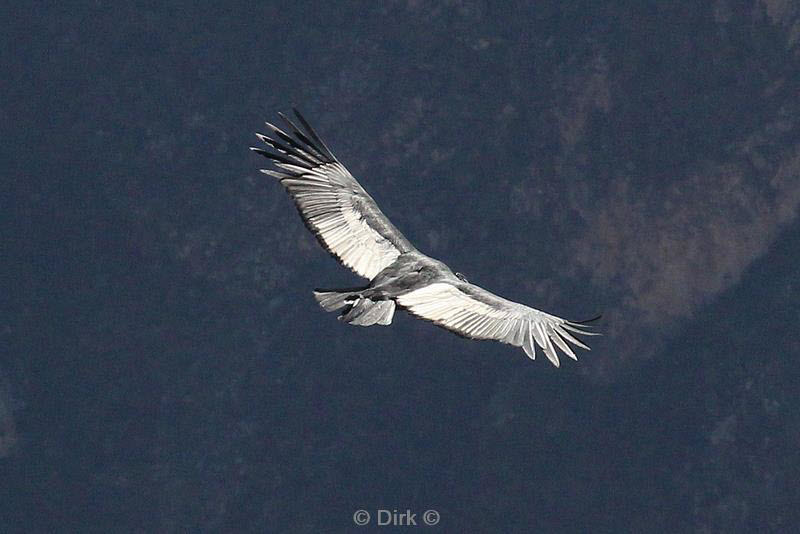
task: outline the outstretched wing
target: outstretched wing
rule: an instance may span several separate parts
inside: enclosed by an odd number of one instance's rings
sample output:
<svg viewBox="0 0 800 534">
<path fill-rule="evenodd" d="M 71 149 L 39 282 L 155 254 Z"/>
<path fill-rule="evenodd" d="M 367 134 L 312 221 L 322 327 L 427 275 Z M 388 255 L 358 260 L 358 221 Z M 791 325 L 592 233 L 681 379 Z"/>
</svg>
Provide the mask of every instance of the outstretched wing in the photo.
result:
<svg viewBox="0 0 800 534">
<path fill-rule="evenodd" d="M 586 326 L 581 323 L 569 321 L 505 299 L 477 286 L 465 282 L 456 284 L 437 282 L 397 297 L 397 302 L 411 313 L 468 338 L 494 340 L 522 348 L 531 359 L 535 358 L 535 345 L 539 345 L 549 359 L 557 368 L 560 364 L 555 346 L 572 358 L 578 359 L 567 342 L 588 350 L 587 346 L 570 334 L 597 335 L 596 333 L 583 330 Z"/>
<path fill-rule="evenodd" d="M 400 254 L 414 249 L 408 240 L 401 234 L 381 211 L 373 199 L 331 152 L 299 112 L 295 108 L 294 112 L 303 129 L 283 115 L 279 114 L 286 123 L 288 133 L 267 122 L 270 135 L 255 134 L 273 150 L 251 147 L 251 149 L 273 161 L 278 170 L 261 170 L 266 174 L 276 177 L 291 195 L 303 220 L 322 245 L 343 264 L 369 280 L 394 261 Z"/>
</svg>

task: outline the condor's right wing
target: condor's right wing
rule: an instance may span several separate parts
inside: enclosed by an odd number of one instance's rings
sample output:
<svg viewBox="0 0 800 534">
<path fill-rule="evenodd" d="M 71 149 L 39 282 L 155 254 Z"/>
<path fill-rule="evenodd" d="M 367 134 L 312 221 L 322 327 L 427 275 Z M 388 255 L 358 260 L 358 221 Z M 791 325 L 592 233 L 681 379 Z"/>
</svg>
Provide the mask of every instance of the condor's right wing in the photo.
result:
<svg viewBox="0 0 800 534">
<path fill-rule="evenodd" d="M 452 283 L 445 281 L 439 281 L 398 296 L 397 302 L 412 314 L 465 337 L 475 339 L 493 340 L 523 348 L 528 357 L 534 360 L 536 344 L 540 347 L 547 357 L 557 368 L 560 364 L 556 347 L 573 359 L 578 359 L 567 342 L 587 350 L 590 348 L 571 334 L 599 335 L 586 329 L 586 323 L 592 321 L 573 322 L 500 297 L 478 286 L 465 282 Z"/>
</svg>

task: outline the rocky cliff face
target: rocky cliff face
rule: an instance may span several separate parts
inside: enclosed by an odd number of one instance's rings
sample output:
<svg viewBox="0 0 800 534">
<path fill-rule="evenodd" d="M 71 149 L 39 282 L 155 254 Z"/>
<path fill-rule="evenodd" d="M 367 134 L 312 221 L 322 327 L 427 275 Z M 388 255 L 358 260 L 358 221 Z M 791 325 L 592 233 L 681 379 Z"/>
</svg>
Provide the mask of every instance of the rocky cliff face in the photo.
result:
<svg viewBox="0 0 800 534">
<path fill-rule="evenodd" d="M 94 3 L 80 8 L 16 8 L 4 38 L 0 158 L 3 176 L 0 216 L 8 243 L 0 256 L 0 461 L 2 513 L 44 530 L 59 528 L 121 530 L 347 530 L 353 510 L 384 502 L 396 507 L 437 506 L 450 530 L 652 530 L 653 522 L 681 530 L 731 531 L 796 524 L 798 404 L 794 327 L 798 322 L 796 271 L 800 160 L 798 92 L 800 13 L 792 2 L 541 2 L 521 4 L 469 1 L 336 3 L 336 9 L 227 3 L 215 10 Z M 495 292 L 577 320 L 602 312 L 604 336 L 587 355 L 555 372 L 500 345 L 468 342 L 415 320 L 368 332 L 346 328 L 319 310 L 310 295 L 312 287 L 355 282 L 313 242 L 282 190 L 255 170 L 262 164 L 246 150 L 261 122 L 296 103 L 402 232 L 417 246 Z"/>
</svg>

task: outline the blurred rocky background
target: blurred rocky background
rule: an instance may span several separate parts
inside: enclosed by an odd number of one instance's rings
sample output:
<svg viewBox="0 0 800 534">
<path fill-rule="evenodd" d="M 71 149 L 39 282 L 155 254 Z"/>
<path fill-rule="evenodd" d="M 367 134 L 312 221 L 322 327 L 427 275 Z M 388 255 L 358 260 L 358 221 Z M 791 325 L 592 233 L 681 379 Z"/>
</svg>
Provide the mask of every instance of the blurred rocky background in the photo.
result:
<svg viewBox="0 0 800 534">
<path fill-rule="evenodd" d="M 349 531 L 355 509 L 439 510 L 443 532 L 586 531 L 787 531 L 799 523 L 800 361 L 797 257 L 800 253 L 800 4 L 791 1 L 541 2 L 421 1 L 394 2 L 162 4 L 96 2 L 10 5 L 2 23 L 0 114 L 2 181 L 0 283 L 0 531 Z M 310 289 L 357 282 L 316 244 L 280 187 L 256 170 L 266 163 L 247 150 L 263 122 L 296 104 L 401 231 L 420 248 L 499 294 L 572 319 L 604 314 L 593 350 L 557 369 L 507 346 L 465 340 L 400 314 L 390 328 L 346 328 L 315 305 Z"/>
</svg>

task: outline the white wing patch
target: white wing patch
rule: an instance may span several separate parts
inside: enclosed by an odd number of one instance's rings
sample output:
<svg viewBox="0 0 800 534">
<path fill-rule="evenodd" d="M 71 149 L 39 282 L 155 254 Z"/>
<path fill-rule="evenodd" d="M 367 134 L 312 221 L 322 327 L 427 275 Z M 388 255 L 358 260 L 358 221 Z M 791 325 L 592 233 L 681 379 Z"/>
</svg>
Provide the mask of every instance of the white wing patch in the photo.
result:
<svg viewBox="0 0 800 534">
<path fill-rule="evenodd" d="M 370 196 L 343 165 L 335 157 L 299 113 L 294 112 L 304 128 L 300 128 L 284 115 L 279 115 L 287 123 L 289 134 L 267 122 L 271 135 L 256 134 L 272 151 L 251 147 L 256 152 L 273 161 L 278 170 L 261 170 L 266 174 L 276 177 L 292 196 L 301 216 L 323 246 L 346 266 L 367 279 L 372 279 L 382 270 L 394 262 L 401 253 L 413 250 L 412 246 L 384 215 Z"/>
<path fill-rule="evenodd" d="M 535 359 L 535 345 L 539 346 L 557 368 L 560 364 L 555 347 L 560 349 L 571 358 L 578 359 L 566 341 L 590 351 L 588 346 L 573 337 L 568 331 L 589 335 L 596 333 L 581 330 L 580 325 L 520 304 L 504 299 L 475 286 L 467 286 L 481 292 L 489 302 L 482 301 L 448 283 L 438 282 L 399 296 L 396 301 L 415 315 L 469 338 L 495 340 L 522 348 L 531 359 Z"/>
<path fill-rule="evenodd" d="M 298 208 L 306 221 L 323 245 L 345 265 L 361 276 L 371 279 L 394 261 L 402 253 L 395 246 L 369 225 L 360 210 L 361 199 L 372 199 L 357 185 L 353 187 L 354 180 L 339 162 L 320 166 L 297 177 L 282 179 L 282 183 L 295 200 Z M 278 167 L 285 168 L 289 165 L 277 164 Z"/>
</svg>

